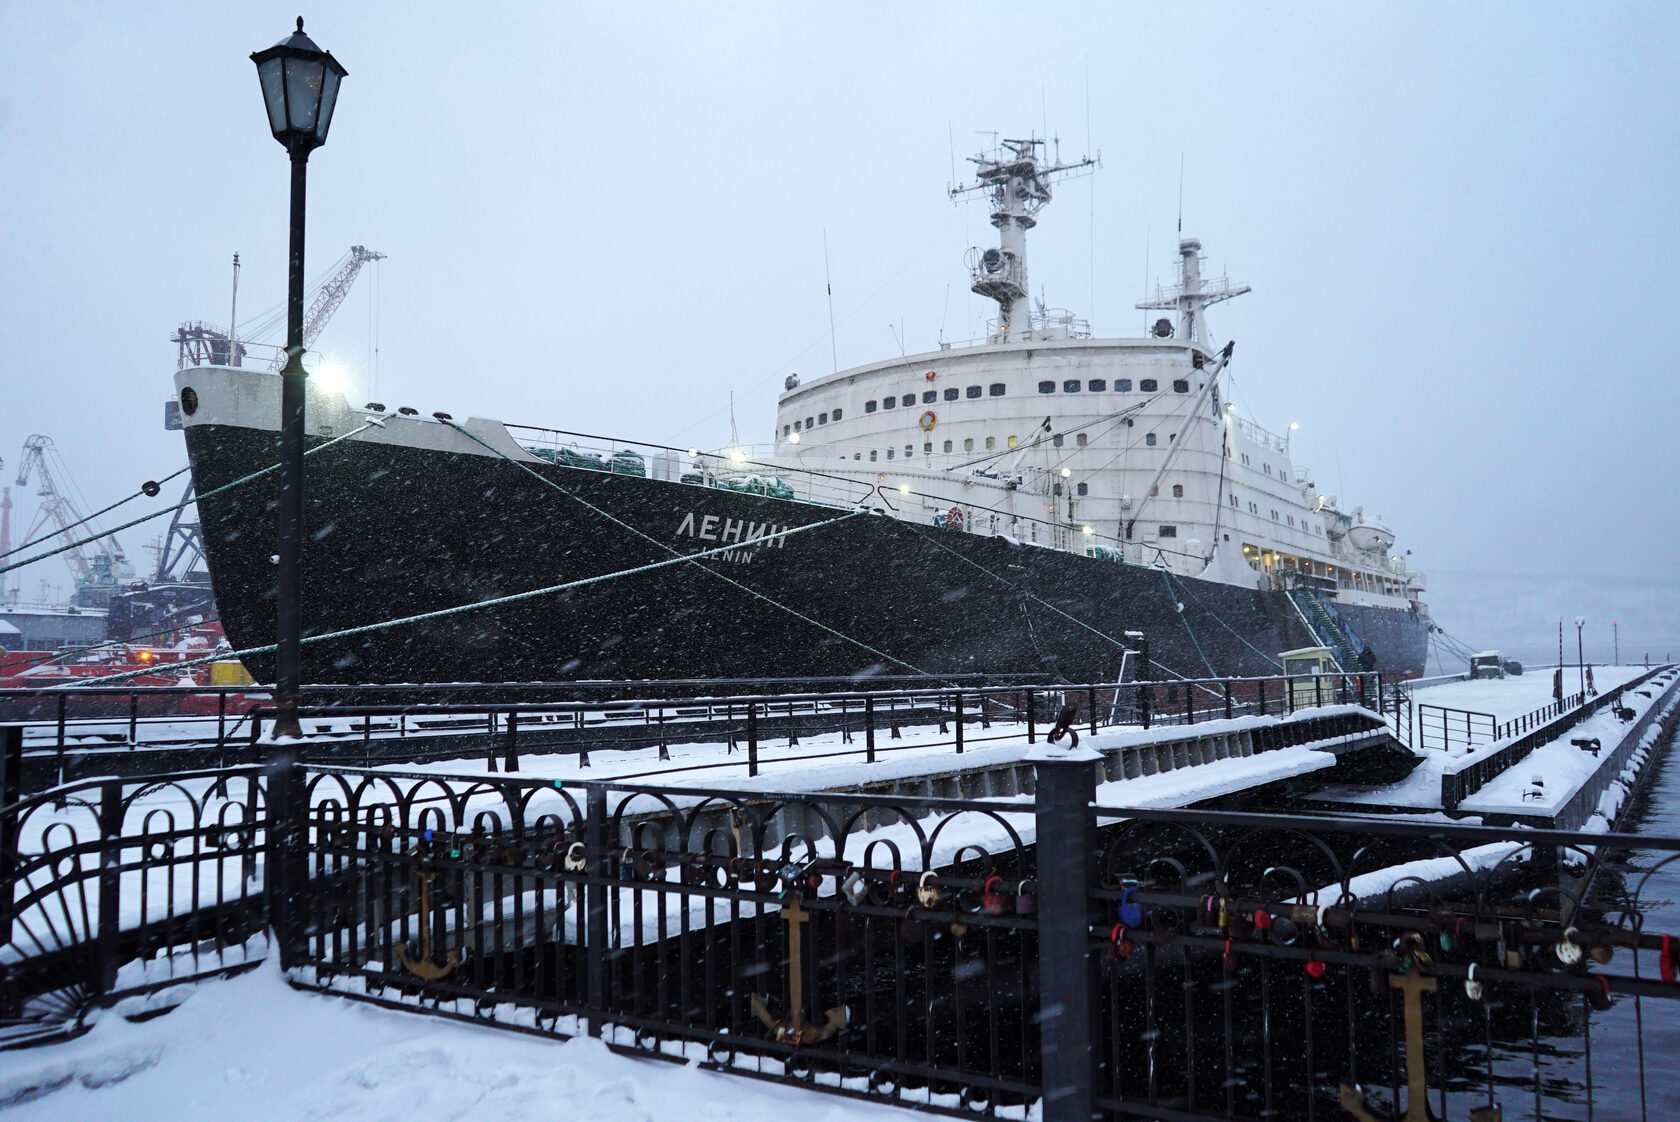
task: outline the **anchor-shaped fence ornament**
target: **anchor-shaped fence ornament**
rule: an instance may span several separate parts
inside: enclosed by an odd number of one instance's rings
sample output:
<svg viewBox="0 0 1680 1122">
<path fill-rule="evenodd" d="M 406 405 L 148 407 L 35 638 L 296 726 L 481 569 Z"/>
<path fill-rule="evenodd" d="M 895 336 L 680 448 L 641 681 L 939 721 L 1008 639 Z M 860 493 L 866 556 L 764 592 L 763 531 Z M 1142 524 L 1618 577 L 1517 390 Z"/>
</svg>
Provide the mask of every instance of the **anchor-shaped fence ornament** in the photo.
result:
<svg viewBox="0 0 1680 1122">
<path fill-rule="evenodd" d="M 1405 974 L 1389 974 L 1389 986 L 1403 990 L 1406 1027 L 1407 1086 L 1407 1108 L 1404 1114 L 1394 1118 L 1373 1112 L 1366 1101 L 1363 1088 L 1354 1083 L 1343 1082 L 1340 1087 L 1340 1103 L 1342 1108 L 1360 1122 L 1441 1122 L 1429 1107 L 1424 1052 L 1424 1028 L 1422 994 L 1439 990 L 1436 977 L 1423 975 L 1415 962 Z M 1502 1108 L 1495 1103 L 1471 1109 L 1468 1122 L 1502 1122 Z"/>
<path fill-rule="evenodd" d="M 421 886 L 420 923 L 420 954 L 416 957 L 411 957 L 407 943 L 398 946 L 397 953 L 399 961 L 406 970 L 425 981 L 437 980 L 452 972 L 460 963 L 461 957 L 459 949 L 451 951 L 447 959 L 441 964 L 433 961 L 431 885 L 437 874 L 433 871 L 423 871 L 418 874 Z"/>
<path fill-rule="evenodd" d="M 804 972 L 803 933 L 801 927 L 810 917 L 797 894 L 791 893 L 780 911 L 780 918 L 788 924 L 789 956 L 789 1013 L 779 1020 L 772 1017 L 763 997 L 755 993 L 750 999 L 751 1012 L 769 1029 L 775 1041 L 796 1045 L 813 1044 L 831 1037 L 847 1025 L 850 1014 L 844 1005 L 827 1010 L 822 1025 L 808 1024 L 805 1019 L 804 1004 Z"/>
</svg>

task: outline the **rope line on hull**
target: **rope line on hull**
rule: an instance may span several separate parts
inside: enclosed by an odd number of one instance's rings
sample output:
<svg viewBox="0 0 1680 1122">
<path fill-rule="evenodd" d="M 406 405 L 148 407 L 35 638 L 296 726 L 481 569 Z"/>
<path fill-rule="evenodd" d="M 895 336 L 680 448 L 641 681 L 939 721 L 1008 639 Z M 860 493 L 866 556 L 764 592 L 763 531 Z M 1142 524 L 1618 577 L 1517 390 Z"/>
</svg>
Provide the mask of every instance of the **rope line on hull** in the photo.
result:
<svg viewBox="0 0 1680 1122">
<path fill-rule="evenodd" d="M 306 644 L 350 637 L 521 601 L 643 573 L 735 550 L 738 544 L 652 562 L 639 566 L 465 604 L 303 637 L 300 642 Z M 278 645 L 272 643 L 216 654 L 199 659 L 168 664 L 163 670 L 173 671 L 244 656 L 274 652 Z M 73 688 L 116 682 L 144 675 L 154 675 L 160 672 L 159 667 L 78 681 Z M 778 536 L 789 536 L 826 527 L 863 514 L 858 511 L 820 522 L 779 531 Z"/>
<path fill-rule="evenodd" d="M 716 550 L 695 554 L 685 554 L 562 487 L 526 464 L 516 460 L 453 422 L 447 420 L 443 422 L 559 493 L 577 502 L 616 525 L 672 554 L 679 560 L 695 561 L 698 569 L 798 619 L 842 640 L 853 644 L 871 654 L 923 676 L 934 676 L 919 667 L 877 649 L 864 642 L 810 617 L 711 568 L 698 564 L 697 558 L 725 551 Z M 813 524 L 811 527 L 829 525 L 866 512 L 860 509 L 839 519 Z"/>
</svg>

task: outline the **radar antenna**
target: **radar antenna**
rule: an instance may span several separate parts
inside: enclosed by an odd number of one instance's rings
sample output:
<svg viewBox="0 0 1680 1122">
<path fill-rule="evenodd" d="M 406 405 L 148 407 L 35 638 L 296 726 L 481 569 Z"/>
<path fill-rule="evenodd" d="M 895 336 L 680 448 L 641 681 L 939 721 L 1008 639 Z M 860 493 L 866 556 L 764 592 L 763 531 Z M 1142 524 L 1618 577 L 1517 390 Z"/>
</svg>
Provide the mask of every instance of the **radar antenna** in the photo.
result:
<svg viewBox="0 0 1680 1122">
<path fill-rule="evenodd" d="M 972 193 L 987 192 L 992 204 L 991 222 L 999 231 L 999 246 L 984 249 L 970 248 L 967 262 L 973 279 L 972 292 L 997 301 L 1000 311 L 993 342 L 1030 339 L 1032 328 L 1027 301 L 1028 289 L 1025 232 L 1036 225 L 1036 215 L 1051 198 L 1051 181 L 1058 176 L 1071 176 L 1100 165 L 1100 155 L 1068 163 L 1044 164 L 1044 139 L 1003 139 L 996 148 L 969 158 L 977 166 L 976 182 L 950 186 L 949 193 L 953 200 Z"/>
<path fill-rule="evenodd" d="M 1207 351 L 1209 347 L 1205 324 L 1205 307 L 1252 291 L 1249 285 L 1232 285 L 1226 276 L 1204 281 L 1201 275 L 1200 255 L 1202 244 L 1197 238 L 1180 238 L 1179 250 L 1181 256 L 1179 284 L 1170 289 L 1158 288 L 1154 297 L 1136 303 L 1139 310 L 1173 310 L 1179 313 L 1178 337 Z M 1153 334 L 1164 337 L 1168 333 L 1159 329 L 1159 324 Z M 1179 217 L 1181 233 L 1183 216 Z"/>
</svg>

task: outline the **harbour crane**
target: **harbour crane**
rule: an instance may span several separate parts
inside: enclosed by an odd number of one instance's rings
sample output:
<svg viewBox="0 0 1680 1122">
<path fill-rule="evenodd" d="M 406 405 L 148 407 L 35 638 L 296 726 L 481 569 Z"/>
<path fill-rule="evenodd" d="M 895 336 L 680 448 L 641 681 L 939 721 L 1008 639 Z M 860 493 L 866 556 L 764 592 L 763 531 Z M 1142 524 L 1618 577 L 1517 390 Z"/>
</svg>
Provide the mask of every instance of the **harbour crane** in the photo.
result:
<svg viewBox="0 0 1680 1122">
<path fill-rule="evenodd" d="M 100 534 L 93 520 L 84 516 L 68 491 L 74 491 L 74 483 L 51 438 L 38 434 L 27 437 L 16 479 L 18 488 L 28 487 L 32 477 L 38 480 L 37 495 L 41 500 L 39 511 L 24 540 L 31 541 L 37 531 L 50 521 L 69 543 L 77 542 L 64 553 L 76 580 L 75 604 L 80 607 L 104 607 L 117 587 L 133 577 L 133 569 L 114 536 Z M 91 540 L 76 541 L 78 533 L 86 540 L 91 534 Z"/>
</svg>

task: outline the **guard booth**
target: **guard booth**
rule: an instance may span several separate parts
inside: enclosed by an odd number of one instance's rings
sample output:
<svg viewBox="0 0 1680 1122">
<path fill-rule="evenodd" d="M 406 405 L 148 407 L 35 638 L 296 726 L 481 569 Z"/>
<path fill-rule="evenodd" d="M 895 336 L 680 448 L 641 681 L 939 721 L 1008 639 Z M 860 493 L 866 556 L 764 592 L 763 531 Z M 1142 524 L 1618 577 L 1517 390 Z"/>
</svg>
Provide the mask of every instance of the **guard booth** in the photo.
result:
<svg viewBox="0 0 1680 1122">
<path fill-rule="evenodd" d="M 1504 662 L 1499 651 L 1485 651 L 1471 655 L 1470 661 L 1470 679 L 1490 679 L 1503 678 L 1505 674 Z"/>
<path fill-rule="evenodd" d="M 1340 672 L 1334 661 L 1331 648 L 1319 646 L 1296 649 L 1280 653 L 1279 657 L 1284 666 L 1284 674 L 1288 680 L 1288 698 L 1290 711 L 1325 703 L 1333 703 L 1336 698 L 1336 684 L 1334 678 L 1321 678 L 1320 675 L 1334 675 Z"/>
</svg>

